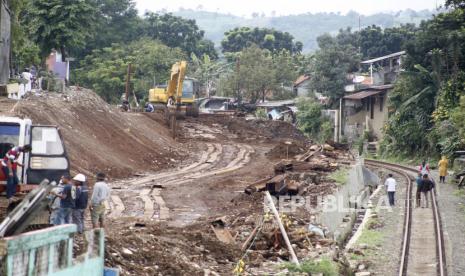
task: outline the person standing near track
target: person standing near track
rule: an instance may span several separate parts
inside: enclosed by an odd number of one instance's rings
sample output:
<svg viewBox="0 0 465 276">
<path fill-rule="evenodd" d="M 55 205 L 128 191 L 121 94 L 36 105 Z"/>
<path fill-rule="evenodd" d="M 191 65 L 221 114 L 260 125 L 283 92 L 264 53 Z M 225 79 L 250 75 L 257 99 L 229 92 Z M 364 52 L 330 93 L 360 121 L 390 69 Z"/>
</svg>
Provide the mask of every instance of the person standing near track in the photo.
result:
<svg viewBox="0 0 465 276">
<path fill-rule="evenodd" d="M 421 190 L 423 182 L 422 175 L 421 173 L 418 173 L 418 175 L 416 179 L 417 188 L 416 191 L 416 206 L 417 208 L 421 206 Z"/>
<path fill-rule="evenodd" d="M 395 179 L 394 179 L 392 174 L 388 174 L 388 178 L 386 179 L 385 184 L 387 190 L 389 201 L 390 206 L 394 206 L 395 204 L 395 196 L 396 186 L 397 184 Z"/>
<path fill-rule="evenodd" d="M 434 182 L 429 178 L 428 174 L 424 174 L 423 177 L 422 181 L 421 190 L 423 197 L 424 198 L 425 206 L 422 206 L 422 208 L 428 208 L 428 199 L 429 193 L 434 187 Z"/>
<path fill-rule="evenodd" d="M 427 164 L 426 160 L 423 160 L 420 166 L 419 167 L 419 173 L 423 174 L 422 175 L 422 176 L 426 174 L 430 174 L 430 171 L 429 164 Z"/>
<path fill-rule="evenodd" d="M 439 162 L 438 164 L 439 170 L 440 179 L 439 183 L 445 183 L 445 179 L 447 174 L 448 162 L 446 156 L 442 156 L 442 158 Z"/>
</svg>

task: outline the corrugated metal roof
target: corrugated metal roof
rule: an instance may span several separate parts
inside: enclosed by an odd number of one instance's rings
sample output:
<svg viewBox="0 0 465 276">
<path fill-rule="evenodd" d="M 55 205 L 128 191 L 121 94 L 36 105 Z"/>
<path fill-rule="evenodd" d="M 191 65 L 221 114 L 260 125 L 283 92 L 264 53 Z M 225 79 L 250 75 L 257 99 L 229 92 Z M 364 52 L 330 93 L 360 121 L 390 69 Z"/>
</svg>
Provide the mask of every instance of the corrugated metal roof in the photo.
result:
<svg viewBox="0 0 465 276">
<path fill-rule="evenodd" d="M 257 107 L 277 107 L 281 106 L 294 105 L 295 103 L 295 101 L 293 100 L 284 100 L 282 101 L 272 101 L 260 103 L 256 104 Z"/>
<path fill-rule="evenodd" d="M 384 91 L 363 91 L 350 95 L 344 96 L 344 99 L 356 100 L 360 100 L 367 97 L 379 94 L 383 92 Z"/>
<path fill-rule="evenodd" d="M 389 55 L 384 56 L 372 59 L 360 62 L 362 63 L 360 64 L 369 64 L 386 59 L 392 58 L 404 55 L 407 52 L 405 51 L 401 51 L 399 52 L 393 53 Z"/>
</svg>

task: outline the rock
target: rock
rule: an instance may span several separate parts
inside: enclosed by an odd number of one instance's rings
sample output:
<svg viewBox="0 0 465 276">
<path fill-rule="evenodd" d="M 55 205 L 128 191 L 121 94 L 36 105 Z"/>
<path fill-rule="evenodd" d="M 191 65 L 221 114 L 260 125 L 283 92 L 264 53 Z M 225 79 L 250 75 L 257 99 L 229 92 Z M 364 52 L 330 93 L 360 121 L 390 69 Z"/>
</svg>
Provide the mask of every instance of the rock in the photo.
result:
<svg viewBox="0 0 465 276">
<path fill-rule="evenodd" d="M 355 276 L 370 276 L 371 274 L 371 273 L 366 271 L 364 272 L 359 272 L 355 273 Z"/>
<path fill-rule="evenodd" d="M 308 228 L 308 231 L 316 234 L 319 235 L 319 236 L 324 238 L 325 236 L 323 230 L 319 227 L 316 226 L 312 224 L 310 224 Z"/>
<path fill-rule="evenodd" d="M 362 271 L 366 269 L 366 266 L 364 264 L 360 264 L 358 267 L 358 271 Z"/>
<path fill-rule="evenodd" d="M 323 147 L 324 150 L 329 151 L 334 151 L 334 147 L 333 147 L 328 144 L 324 144 Z"/>
<path fill-rule="evenodd" d="M 359 245 L 359 248 L 362 249 L 367 249 L 368 247 L 368 245 L 364 243 L 363 243 Z"/>
<path fill-rule="evenodd" d="M 318 145 L 313 145 L 309 148 L 311 151 L 315 151 L 318 150 L 319 146 L 318 148 Z"/>
<path fill-rule="evenodd" d="M 122 250 L 122 254 L 125 255 L 133 255 L 133 252 L 130 250 L 126 248 L 123 248 Z"/>
<path fill-rule="evenodd" d="M 361 250 L 357 249 L 353 249 L 352 252 L 354 254 L 364 256 L 363 252 Z"/>
</svg>

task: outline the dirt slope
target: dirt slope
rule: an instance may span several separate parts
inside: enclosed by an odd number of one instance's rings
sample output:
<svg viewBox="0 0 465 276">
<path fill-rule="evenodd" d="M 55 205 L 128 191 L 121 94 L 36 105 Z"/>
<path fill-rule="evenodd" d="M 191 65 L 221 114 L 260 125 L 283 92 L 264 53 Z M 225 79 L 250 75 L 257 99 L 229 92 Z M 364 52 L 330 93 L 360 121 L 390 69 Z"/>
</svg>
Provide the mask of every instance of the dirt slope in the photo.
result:
<svg viewBox="0 0 465 276">
<path fill-rule="evenodd" d="M 63 94 L 50 93 L 41 95 L 32 95 L 16 104 L 14 112 L 18 115 L 32 119 L 34 124 L 49 124 L 59 126 L 70 158 L 73 172 L 82 172 L 92 176 L 96 171 L 105 171 L 109 176 L 121 178 L 129 176 L 136 172 L 156 170 L 177 165 L 176 161 L 182 153 L 181 146 L 171 138 L 167 129 L 161 124 L 157 114 L 129 113 L 124 113 L 106 103 L 93 92 L 86 89 L 72 87 Z"/>
</svg>

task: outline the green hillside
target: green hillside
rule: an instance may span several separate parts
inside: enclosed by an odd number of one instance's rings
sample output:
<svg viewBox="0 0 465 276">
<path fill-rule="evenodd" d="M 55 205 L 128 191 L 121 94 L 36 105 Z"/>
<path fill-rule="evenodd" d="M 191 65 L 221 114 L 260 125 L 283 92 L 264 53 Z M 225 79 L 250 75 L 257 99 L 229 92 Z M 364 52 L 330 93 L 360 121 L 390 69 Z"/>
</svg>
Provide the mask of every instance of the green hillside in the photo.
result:
<svg viewBox="0 0 465 276">
<path fill-rule="evenodd" d="M 352 12 L 346 14 L 326 13 L 311 13 L 296 15 L 273 17 L 268 17 L 256 16 L 252 18 L 247 18 L 226 14 L 212 12 L 183 9 L 173 14 L 190 19 L 195 19 L 200 28 L 205 30 L 207 38 L 215 42 L 218 48 L 226 30 L 241 26 L 260 27 L 266 27 L 289 32 L 299 41 L 303 42 L 304 46 L 304 52 L 309 52 L 317 48 L 316 37 L 324 33 L 335 33 L 342 28 L 350 27 L 355 29 L 359 27 L 359 17 L 362 28 L 374 24 L 385 28 L 407 23 L 412 23 L 419 24 L 422 20 L 426 20 L 431 18 L 434 12 L 429 10 L 417 11 L 410 10 L 400 11 L 396 13 L 380 13 L 367 16 Z"/>
</svg>

